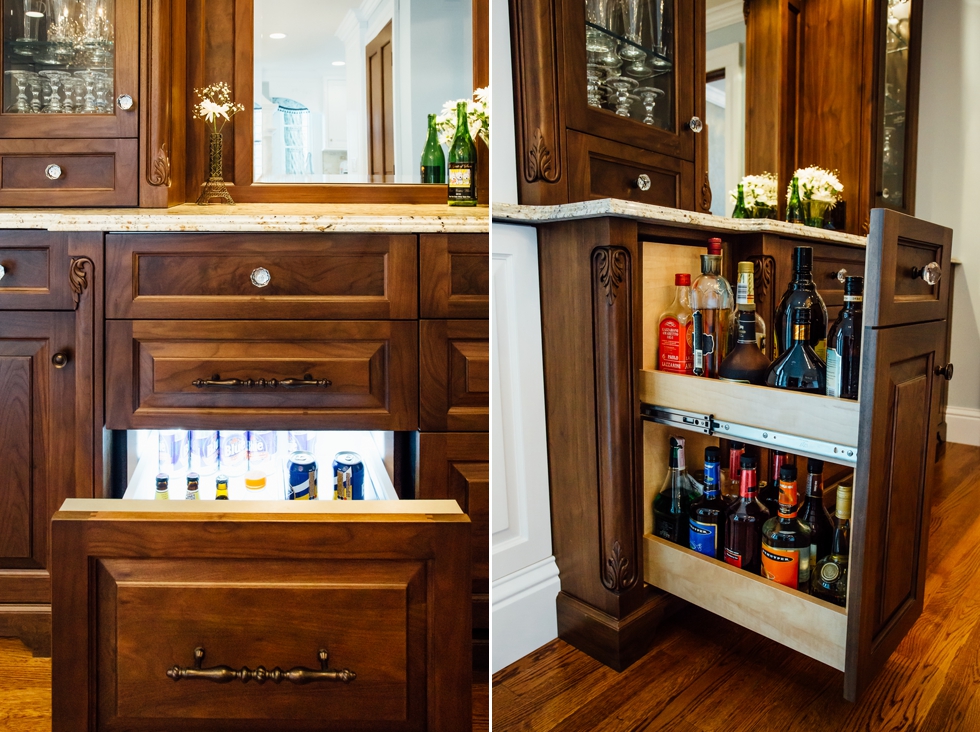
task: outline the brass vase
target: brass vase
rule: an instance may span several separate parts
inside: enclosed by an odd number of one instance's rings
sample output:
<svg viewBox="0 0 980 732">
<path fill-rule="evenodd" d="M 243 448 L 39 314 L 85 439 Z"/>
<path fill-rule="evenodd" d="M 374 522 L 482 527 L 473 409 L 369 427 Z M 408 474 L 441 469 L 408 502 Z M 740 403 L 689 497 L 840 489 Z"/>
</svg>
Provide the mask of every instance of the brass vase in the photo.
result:
<svg viewBox="0 0 980 732">
<path fill-rule="evenodd" d="M 197 205 L 209 205 L 213 203 L 235 205 L 223 179 L 223 138 L 221 132 L 210 132 L 209 137 L 209 176 L 197 201 Z"/>
</svg>

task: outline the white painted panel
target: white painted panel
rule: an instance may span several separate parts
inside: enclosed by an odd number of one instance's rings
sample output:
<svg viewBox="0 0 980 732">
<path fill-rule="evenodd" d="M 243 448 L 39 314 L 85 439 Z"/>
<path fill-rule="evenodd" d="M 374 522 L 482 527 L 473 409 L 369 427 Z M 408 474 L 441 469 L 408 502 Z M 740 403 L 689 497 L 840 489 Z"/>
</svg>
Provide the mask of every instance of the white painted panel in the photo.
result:
<svg viewBox="0 0 980 732">
<path fill-rule="evenodd" d="M 548 557 L 544 560 L 492 583 L 492 648 L 491 673 L 496 672 L 557 637 L 556 597 L 560 589 L 557 566 L 553 557 Z"/>
</svg>

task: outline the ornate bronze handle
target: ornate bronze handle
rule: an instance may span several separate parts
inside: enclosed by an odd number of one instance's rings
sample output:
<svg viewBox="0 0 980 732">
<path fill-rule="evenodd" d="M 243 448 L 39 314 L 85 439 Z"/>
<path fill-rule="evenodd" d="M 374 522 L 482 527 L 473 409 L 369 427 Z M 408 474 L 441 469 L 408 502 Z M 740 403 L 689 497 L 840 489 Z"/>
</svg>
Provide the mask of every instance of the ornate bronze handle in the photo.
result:
<svg viewBox="0 0 980 732">
<path fill-rule="evenodd" d="M 237 679 L 245 683 L 253 681 L 261 685 L 267 680 L 278 684 L 285 680 L 298 685 L 303 685 L 314 682 L 342 682 L 347 684 L 356 679 L 356 674 L 348 669 L 338 670 L 327 669 L 328 653 L 323 648 L 318 651 L 321 669 L 315 670 L 304 667 L 296 667 L 284 672 L 279 666 L 269 670 L 260 665 L 254 670 L 244 667 L 237 670 L 225 665 L 204 669 L 202 665 L 205 654 L 204 647 L 199 647 L 194 650 L 194 668 L 186 668 L 175 665 L 166 672 L 168 677 L 176 681 L 183 679 L 211 681 L 217 683 L 227 683 Z"/>
<path fill-rule="evenodd" d="M 198 379 L 193 381 L 192 385 L 198 388 L 210 387 L 231 388 L 292 388 L 315 387 L 325 388 L 331 386 L 332 382 L 326 379 L 315 379 L 307 373 L 302 379 L 233 379 L 222 380 L 219 374 L 215 374 L 209 379 Z"/>
</svg>

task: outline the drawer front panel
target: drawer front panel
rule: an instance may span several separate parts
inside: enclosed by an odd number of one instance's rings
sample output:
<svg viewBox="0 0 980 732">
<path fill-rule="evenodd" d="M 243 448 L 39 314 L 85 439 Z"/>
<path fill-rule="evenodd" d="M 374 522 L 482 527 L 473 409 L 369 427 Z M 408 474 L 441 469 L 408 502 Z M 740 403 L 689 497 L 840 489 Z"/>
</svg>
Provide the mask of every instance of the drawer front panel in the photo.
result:
<svg viewBox="0 0 980 732">
<path fill-rule="evenodd" d="M 421 393 L 421 429 L 434 431 L 485 431 L 489 429 L 489 324 L 484 321 L 435 321 L 420 321 L 421 360 L 420 365 Z"/>
<path fill-rule="evenodd" d="M 242 236 L 224 234 L 180 235 L 131 234 L 107 236 L 107 317 L 112 318 L 239 318 L 272 319 L 356 318 L 409 319 L 417 316 L 417 238 L 412 235 L 391 236 L 379 235 L 262 234 Z"/>
<path fill-rule="evenodd" d="M 37 310 L 68 310 L 74 307 L 73 292 L 71 286 L 71 258 L 69 254 L 69 234 L 26 230 L 0 232 L 0 264 L 3 268 L 0 278 L 0 309 Z M 87 275 L 91 275 L 91 266 L 86 264 L 83 270 Z"/>
<path fill-rule="evenodd" d="M 422 318 L 489 318 L 489 235 L 476 234 L 472 235 L 422 235 L 420 243 L 420 310 Z"/>
<path fill-rule="evenodd" d="M 821 253 L 822 249 L 814 252 L 812 276 L 815 284 L 828 309 L 828 327 L 832 323 L 843 304 L 844 284 L 838 277 L 841 270 L 845 271 L 845 276 L 864 276 L 865 270 L 865 251 L 860 249 L 848 250 L 839 247 L 830 255 Z"/>
<path fill-rule="evenodd" d="M 135 206 L 137 202 L 137 141 L 133 139 L 108 140 L 0 140 L 0 206 Z"/>
<path fill-rule="evenodd" d="M 107 425 L 115 429 L 181 426 L 206 428 L 249 424 L 257 428 L 282 429 L 288 424 L 335 429 L 415 430 L 418 422 L 416 324 L 407 322 L 108 321 L 107 326 Z"/>
</svg>

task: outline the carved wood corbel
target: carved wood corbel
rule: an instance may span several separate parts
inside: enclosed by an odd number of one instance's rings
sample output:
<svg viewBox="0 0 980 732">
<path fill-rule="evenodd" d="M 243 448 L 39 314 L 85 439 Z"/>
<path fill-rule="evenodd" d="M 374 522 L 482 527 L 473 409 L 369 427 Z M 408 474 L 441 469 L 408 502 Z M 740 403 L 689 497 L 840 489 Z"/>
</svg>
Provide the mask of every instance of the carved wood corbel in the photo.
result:
<svg viewBox="0 0 980 732">
<path fill-rule="evenodd" d="M 80 257 L 75 257 L 71 259 L 69 273 L 69 284 L 73 294 L 74 308 L 77 311 L 82 293 L 87 289 L 88 283 L 88 276 L 85 270 L 85 264 L 92 265 L 94 275 L 94 262 L 89 257 L 84 256 Z"/>
</svg>

